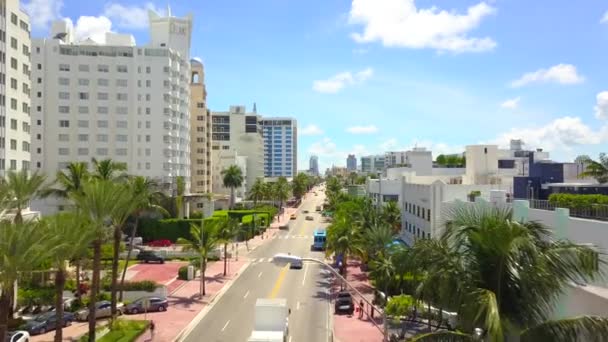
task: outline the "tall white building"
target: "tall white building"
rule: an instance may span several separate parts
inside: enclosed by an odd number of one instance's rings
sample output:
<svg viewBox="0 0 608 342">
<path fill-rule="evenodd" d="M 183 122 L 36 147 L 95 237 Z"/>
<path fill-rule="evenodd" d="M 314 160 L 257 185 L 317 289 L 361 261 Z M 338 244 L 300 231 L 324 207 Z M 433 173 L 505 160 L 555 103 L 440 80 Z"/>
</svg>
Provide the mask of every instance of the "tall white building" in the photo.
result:
<svg viewBox="0 0 608 342">
<path fill-rule="evenodd" d="M 374 174 L 384 169 L 385 157 L 384 155 L 372 155 L 368 156 L 361 156 L 361 172 L 366 173 L 372 173 Z"/>
<path fill-rule="evenodd" d="M 88 39 L 76 42 L 73 28 L 66 20 L 53 23 L 50 38 L 33 40 L 32 72 L 33 88 L 32 104 L 33 130 L 33 159 L 35 169 L 43 171 L 50 177 L 73 161 L 90 162 L 92 158 L 112 160 L 125 163 L 130 174 L 146 176 L 157 180 L 170 192 L 175 190 L 175 179 L 180 176 L 185 178 L 186 193 L 190 193 L 190 74 L 189 51 L 192 26 L 192 18 L 161 17 L 151 11 L 149 15 L 151 42 L 147 45 L 137 46 L 132 35 L 106 33 L 104 45 Z"/>
<path fill-rule="evenodd" d="M 385 152 L 384 163 L 384 169 L 388 168 L 400 166 L 405 166 L 407 163 L 407 152 L 405 151 L 388 151 L 390 152 Z"/>
<path fill-rule="evenodd" d="M 261 119 L 264 138 L 264 173 L 265 177 L 276 177 L 283 176 L 289 178 L 296 176 L 297 172 L 297 122 L 294 118 L 282 117 L 265 117 Z"/>
<path fill-rule="evenodd" d="M 0 176 L 4 176 L 7 170 L 17 171 L 30 169 L 31 150 L 30 129 L 31 120 L 30 115 L 30 76 L 31 72 L 30 61 L 30 32 L 28 15 L 20 9 L 19 0 L 2 0 L 0 4 Z"/>
</svg>

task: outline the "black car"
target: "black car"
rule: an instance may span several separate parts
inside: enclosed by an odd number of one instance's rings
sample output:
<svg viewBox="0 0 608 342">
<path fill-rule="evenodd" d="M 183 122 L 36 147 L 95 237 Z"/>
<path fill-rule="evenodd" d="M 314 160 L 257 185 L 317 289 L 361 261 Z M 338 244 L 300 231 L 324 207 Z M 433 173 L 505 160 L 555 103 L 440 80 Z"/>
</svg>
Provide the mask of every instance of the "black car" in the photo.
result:
<svg viewBox="0 0 608 342">
<path fill-rule="evenodd" d="M 161 264 L 163 264 L 165 260 L 164 259 L 163 257 L 156 253 L 152 251 L 145 251 L 143 250 L 139 252 L 137 256 L 137 260 L 142 261 L 145 263 L 153 262 L 157 262 Z"/>
<path fill-rule="evenodd" d="M 350 315 L 352 315 L 354 311 L 354 307 L 353 300 L 351 294 L 347 291 L 340 291 L 337 296 L 335 300 L 335 312 L 336 314 L 341 313 L 346 313 Z"/>
<path fill-rule="evenodd" d="M 130 314 L 136 314 L 144 312 L 159 311 L 159 312 L 166 311 L 168 307 L 168 303 L 167 299 L 162 298 L 158 297 L 144 297 L 138 299 L 131 303 L 126 306 L 126 312 Z M 144 304 L 146 300 L 149 302 L 149 305 L 146 311 Z"/>
<path fill-rule="evenodd" d="M 56 329 L 58 318 L 56 312 L 52 311 L 40 315 L 26 322 L 20 329 L 27 331 L 31 335 L 39 334 L 43 334 L 49 331 Z M 66 327 L 70 325 L 74 320 L 74 314 L 69 312 L 64 312 L 63 320 L 64 318 L 63 326 Z"/>
</svg>

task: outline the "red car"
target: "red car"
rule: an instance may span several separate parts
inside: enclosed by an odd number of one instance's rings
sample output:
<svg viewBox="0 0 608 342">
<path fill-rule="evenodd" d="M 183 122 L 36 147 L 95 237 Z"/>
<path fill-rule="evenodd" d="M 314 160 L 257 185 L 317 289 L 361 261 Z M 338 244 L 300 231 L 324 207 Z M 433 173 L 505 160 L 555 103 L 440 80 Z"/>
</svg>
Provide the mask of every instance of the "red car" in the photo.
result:
<svg viewBox="0 0 608 342">
<path fill-rule="evenodd" d="M 172 244 L 170 240 L 164 239 L 162 240 L 155 240 L 148 243 L 148 246 L 155 247 L 170 247 Z"/>
</svg>

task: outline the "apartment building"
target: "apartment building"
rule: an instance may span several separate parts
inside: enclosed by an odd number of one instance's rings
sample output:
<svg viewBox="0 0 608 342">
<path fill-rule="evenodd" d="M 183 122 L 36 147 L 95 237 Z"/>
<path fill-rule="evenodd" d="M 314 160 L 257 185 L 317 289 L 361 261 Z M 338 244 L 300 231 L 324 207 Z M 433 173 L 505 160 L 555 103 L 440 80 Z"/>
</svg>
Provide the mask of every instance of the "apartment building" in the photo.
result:
<svg viewBox="0 0 608 342">
<path fill-rule="evenodd" d="M 356 172 L 357 170 L 357 159 L 355 155 L 353 154 L 349 154 L 346 161 L 346 167 L 349 172 Z"/>
<path fill-rule="evenodd" d="M 388 168 L 400 166 L 405 166 L 407 163 L 407 152 L 405 151 L 388 151 L 390 152 L 385 152 L 384 159 L 384 169 Z"/>
<path fill-rule="evenodd" d="M 90 162 L 92 158 L 113 160 L 126 164 L 129 173 L 149 177 L 160 182 L 169 193 L 176 191 L 176 177 L 185 177 L 186 193 L 190 193 L 190 70 L 189 53 L 192 25 L 192 16 L 180 18 L 170 16 L 162 17 L 150 10 L 150 44 L 138 47 L 133 36 L 127 34 L 107 33 L 103 44 L 91 40 L 77 41 L 71 24 L 62 20 L 53 23 L 49 38 L 32 40 L 32 76 L 33 84 L 32 99 L 33 135 L 32 152 L 33 168 L 45 172 L 50 178 L 73 161 Z"/>
<path fill-rule="evenodd" d="M 361 173 L 368 173 L 374 174 L 380 172 L 384 170 L 385 159 L 385 155 L 372 155 L 366 156 L 361 157 Z"/>
<path fill-rule="evenodd" d="M 191 166 L 191 187 L 190 192 L 193 194 L 206 194 L 212 192 L 212 161 L 211 150 L 212 140 L 211 113 L 207 106 L 207 92 L 204 79 L 204 65 L 199 61 L 194 59 L 190 61 L 191 65 L 190 96 L 190 130 L 191 134 L 190 138 Z M 203 204 L 201 201 L 198 201 L 195 206 L 201 210 Z"/>
<path fill-rule="evenodd" d="M 223 186 L 223 178 L 221 171 L 230 165 L 230 160 L 234 160 L 233 164 L 239 165 L 235 162 L 241 157 L 246 158 L 246 170 L 242 169 L 245 180 L 245 186 L 248 191 L 254 183 L 256 179 L 264 177 L 264 152 L 263 135 L 259 116 L 255 113 L 246 113 L 246 106 L 230 106 L 229 110 L 225 112 L 212 112 L 212 160 L 218 161 L 223 159 L 228 161 L 221 163 L 216 163 L 212 172 L 212 189 L 214 194 L 229 194 L 229 190 Z"/>
<path fill-rule="evenodd" d="M 318 176 L 320 175 L 319 168 L 318 160 L 318 156 L 314 155 L 312 155 L 309 159 L 309 170 L 310 174 L 314 176 Z"/>
<path fill-rule="evenodd" d="M 21 10 L 18 0 L 8 0 L 0 2 L 0 176 L 4 176 L 7 170 L 17 171 L 30 169 L 31 151 L 31 143 L 30 132 L 31 128 L 30 105 L 31 88 L 30 77 L 31 73 L 30 58 L 31 53 L 30 28 L 29 16 Z"/>
<path fill-rule="evenodd" d="M 283 176 L 289 178 L 294 177 L 297 173 L 297 122 L 295 118 L 281 117 L 263 117 L 260 122 L 263 131 L 264 141 L 264 177 L 278 177 Z"/>
</svg>

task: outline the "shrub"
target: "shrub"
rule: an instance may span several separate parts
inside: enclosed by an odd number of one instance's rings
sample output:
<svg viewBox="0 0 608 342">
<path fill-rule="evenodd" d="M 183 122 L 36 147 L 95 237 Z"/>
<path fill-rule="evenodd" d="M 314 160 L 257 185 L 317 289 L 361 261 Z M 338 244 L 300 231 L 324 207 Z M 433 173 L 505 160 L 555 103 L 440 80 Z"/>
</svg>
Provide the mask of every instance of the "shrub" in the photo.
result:
<svg viewBox="0 0 608 342">
<path fill-rule="evenodd" d="M 595 206 L 600 205 L 608 205 L 608 195 L 594 194 L 589 195 L 577 194 L 558 193 L 554 193 L 549 196 L 549 203 L 555 206 L 564 208 L 579 209 L 589 209 Z"/>
<path fill-rule="evenodd" d="M 125 291 L 139 291 L 154 292 L 157 287 L 159 286 L 156 282 L 147 280 L 142 280 L 144 281 L 125 282 L 122 288 Z M 102 288 L 106 291 L 111 291 L 111 283 L 105 281 Z M 118 289 L 120 292 L 121 288 L 120 283 L 118 283 Z"/>
<path fill-rule="evenodd" d="M 55 293 L 55 289 L 52 287 L 46 287 L 42 288 L 29 288 L 31 289 L 23 288 L 18 288 L 18 299 L 17 301 L 19 305 L 23 306 L 35 304 L 42 305 L 50 305 L 54 303 Z"/>
<path fill-rule="evenodd" d="M 401 295 L 395 296 L 390 298 L 386 307 L 386 311 L 387 315 L 394 316 L 404 316 L 408 315 L 412 308 L 414 304 L 414 300 L 411 296 L 407 295 Z"/>
<path fill-rule="evenodd" d="M 187 278 L 188 272 L 188 266 L 183 266 L 178 269 L 178 279 L 183 280 L 188 280 L 188 276 Z"/>
</svg>

